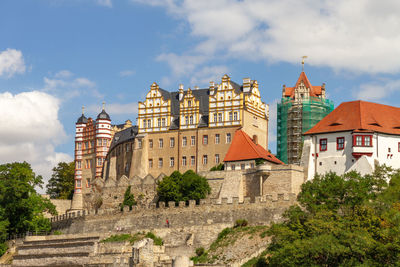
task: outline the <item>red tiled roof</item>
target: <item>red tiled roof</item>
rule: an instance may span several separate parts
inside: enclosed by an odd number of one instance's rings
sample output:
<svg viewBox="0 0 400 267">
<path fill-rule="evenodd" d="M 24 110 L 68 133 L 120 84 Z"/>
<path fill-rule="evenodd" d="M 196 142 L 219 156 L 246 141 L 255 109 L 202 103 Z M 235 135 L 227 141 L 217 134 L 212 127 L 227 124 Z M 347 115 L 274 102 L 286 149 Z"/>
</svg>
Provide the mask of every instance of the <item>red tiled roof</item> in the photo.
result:
<svg viewBox="0 0 400 267">
<path fill-rule="evenodd" d="M 354 101 L 341 103 L 337 108 L 330 113 L 312 128 L 304 134 L 306 135 L 319 133 L 323 133 L 344 131 L 367 132 L 377 132 L 400 135 L 400 108 L 386 105 L 362 101 Z"/>
<path fill-rule="evenodd" d="M 316 97 L 322 93 L 321 86 L 312 86 L 308 78 L 304 72 L 301 72 L 301 73 L 294 87 L 286 87 L 285 90 L 285 97 L 294 97 L 294 89 L 298 87 L 299 86 L 301 82 L 303 82 L 306 88 L 310 88 L 310 96 L 312 97 Z"/>
<path fill-rule="evenodd" d="M 224 159 L 225 162 L 234 161 L 238 161 L 256 159 L 264 159 L 271 162 L 278 164 L 285 164 L 277 158 L 271 153 L 264 149 L 261 145 L 254 143 L 252 139 L 242 130 L 237 130 L 233 138 L 232 142 L 226 155 Z"/>
</svg>

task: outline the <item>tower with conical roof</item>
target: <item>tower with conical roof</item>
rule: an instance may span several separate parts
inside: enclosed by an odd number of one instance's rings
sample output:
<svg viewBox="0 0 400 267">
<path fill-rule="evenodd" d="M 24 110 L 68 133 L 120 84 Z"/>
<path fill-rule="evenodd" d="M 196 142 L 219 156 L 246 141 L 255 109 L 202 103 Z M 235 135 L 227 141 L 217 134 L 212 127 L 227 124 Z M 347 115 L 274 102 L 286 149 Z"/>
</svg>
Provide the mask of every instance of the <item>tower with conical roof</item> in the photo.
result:
<svg viewBox="0 0 400 267">
<path fill-rule="evenodd" d="M 318 86 L 312 86 L 304 71 L 304 58 L 302 63 L 303 67 L 302 71 L 294 87 L 289 87 L 283 86 L 281 102 L 277 105 L 277 157 L 284 162 L 288 164 L 300 164 L 302 150 L 303 138 L 302 134 L 311 128 L 334 109 L 333 101 L 326 99 L 325 90 L 325 84 Z"/>
</svg>

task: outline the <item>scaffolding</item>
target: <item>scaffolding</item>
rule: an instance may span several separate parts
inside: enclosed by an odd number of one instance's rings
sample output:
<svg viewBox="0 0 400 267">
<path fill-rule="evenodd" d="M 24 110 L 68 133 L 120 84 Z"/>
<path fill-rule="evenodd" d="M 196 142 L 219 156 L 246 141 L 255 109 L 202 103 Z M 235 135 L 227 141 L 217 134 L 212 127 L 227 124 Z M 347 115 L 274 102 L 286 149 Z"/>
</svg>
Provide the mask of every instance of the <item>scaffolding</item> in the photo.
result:
<svg viewBox="0 0 400 267">
<path fill-rule="evenodd" d="M 302 134 L 310 129 L 334 109 L 334 105 L 332 101 L 327 99 L 316 97 L 311 97 L 298 100 L 294 100 L 289 97 L 285 98 L 282 98 L 281 103 L 278 104 L 277 109 L 277 157 L 282 161 L 288 164 L 299 164 L 301 157 L 303 140 L 304 139 Z"/>
</svg>

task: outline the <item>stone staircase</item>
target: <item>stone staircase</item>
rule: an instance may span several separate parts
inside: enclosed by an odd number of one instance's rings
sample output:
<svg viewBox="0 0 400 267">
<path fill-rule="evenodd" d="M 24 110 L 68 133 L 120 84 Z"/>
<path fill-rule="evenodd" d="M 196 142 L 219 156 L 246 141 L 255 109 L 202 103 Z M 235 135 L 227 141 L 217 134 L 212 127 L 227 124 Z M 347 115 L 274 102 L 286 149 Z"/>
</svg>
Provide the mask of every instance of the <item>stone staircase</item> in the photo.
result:
<svg viewBox="0 0 400 267">
<path fill-rule="evenodd" d="M 99 240 L 99 236 L 72 237 L 58 236 L 44 236 L 42 237 L 27 237 L 22 245 L 18 246 L 16 255 L 14 255 L 12 266 L 67 266 L 71 267 L 80 266 L 87 266 L 94 263 L 92 257 L 96 254 L 97 244 Z"/>
</svg>

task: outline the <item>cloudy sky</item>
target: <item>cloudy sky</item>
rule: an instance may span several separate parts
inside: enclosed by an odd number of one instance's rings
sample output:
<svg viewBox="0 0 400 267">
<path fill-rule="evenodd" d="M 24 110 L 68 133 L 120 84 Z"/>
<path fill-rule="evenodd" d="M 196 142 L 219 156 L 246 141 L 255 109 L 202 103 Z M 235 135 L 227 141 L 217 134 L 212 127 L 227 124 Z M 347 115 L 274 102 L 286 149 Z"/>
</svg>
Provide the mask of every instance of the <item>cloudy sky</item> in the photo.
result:
<svg viewBox="0 0 400 267">
<path fill-rule="evenodd" d="M 31 163 L 35 171 L 48 179 L 56 162 L 72 160 L 75 122 L 80 115 L 82 105 L 86 106 L 86 115 L 94 117 L 100 112 L 102 100 L 114 123 L 122 123 L 127 119 L 136 120 L 137 101 L 142 100 L 149 87 L 154 81 L 166 90 L 176 90 L 181 82 L 186 88 L 195 86 L 206 87 L 211 80 L 219 82 L 225 72 L 235 81 L 241 83 L 245 76 L 258 80 L 264 102 L 270 104 L 270 149 L 275 152 L 276 104 L 280 100 L 282 85 L 293 86 L 301 71 L 301 56 L 307 55 L 305 70 L 313 86 L 326 83 L 327 93 L 337 106 L 340 102 L 360 99 L 399 106 L 400 90 L 400 0 L 335 0 L 111 0 L 1 0 L 0 8 L 0 163 L 25 160 Z"/>
</svg>

